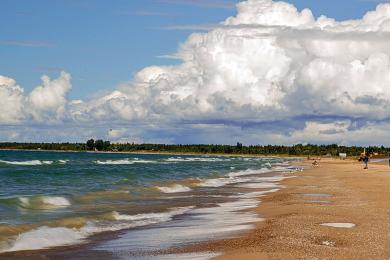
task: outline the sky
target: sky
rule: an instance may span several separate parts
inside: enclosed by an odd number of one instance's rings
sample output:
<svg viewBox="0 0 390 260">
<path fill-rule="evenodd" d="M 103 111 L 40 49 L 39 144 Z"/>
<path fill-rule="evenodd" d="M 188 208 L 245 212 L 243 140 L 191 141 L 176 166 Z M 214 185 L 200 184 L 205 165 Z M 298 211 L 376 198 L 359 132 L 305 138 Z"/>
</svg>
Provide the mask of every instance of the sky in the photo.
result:
<svg viewBox="0 0 390 260">
<path fill-rule="evenodd" d="M 305 143 L 335 143 L 353 145 L 390 144 L 387 132 L 390 113 L 390 92 L 387 86 L 390 50 L 387 46 L 390 28 L 390 4 L 367 0 L 293 0 L 282 2 L 261 0 L 236 1 L 230 0 L 147 0 L 139 1 L 117 0 L 0 0 L 0 100 L 0 141 L 83 141 L 90 137 L 108 139 L 114 142 L 204 143 L 284 144 Z"/>
</svg>

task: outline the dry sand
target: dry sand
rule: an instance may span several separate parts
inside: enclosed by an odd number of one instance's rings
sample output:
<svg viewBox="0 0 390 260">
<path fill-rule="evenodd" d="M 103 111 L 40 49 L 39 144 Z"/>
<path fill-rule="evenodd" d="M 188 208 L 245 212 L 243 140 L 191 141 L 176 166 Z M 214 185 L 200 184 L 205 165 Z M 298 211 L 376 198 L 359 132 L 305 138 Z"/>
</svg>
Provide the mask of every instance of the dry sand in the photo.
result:
<svg viewBox="0 0 390 260">
<path fill-rule="evenodd" d="M 199 246 L 198 250 L 221 250 L 225 254 L 215 259 L 390 259 L 390 166 L 383 164 L 370 164 L 368 170 L 363 170 L 363 164 L 353 161 L 342 161 L 333 159 L 321 160 L 320 167 L 310 169 L 298 174 L 297 178 L 287 179 L 283 183 L 287 188 L 263 198 L 260 206 L 257 210 L 259 214 L 267 219 L 264 223 L 259 223 L 254 231 L 247 234 L 244 238 L 221 241 Z M 322 223 L 352 223 L 357 225 L 352 228 L 340 228 L 321 226 Z M 318 197 L 314 194 L 324 194 Z M 308 167 L 309 162 L 305 162 Z"/>
</svg>

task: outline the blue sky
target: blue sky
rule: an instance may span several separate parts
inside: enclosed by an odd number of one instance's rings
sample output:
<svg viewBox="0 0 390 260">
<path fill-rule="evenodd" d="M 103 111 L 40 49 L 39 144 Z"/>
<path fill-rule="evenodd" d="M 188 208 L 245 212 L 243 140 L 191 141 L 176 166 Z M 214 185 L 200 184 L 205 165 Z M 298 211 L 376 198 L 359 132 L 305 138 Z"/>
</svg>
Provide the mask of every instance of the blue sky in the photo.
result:
<svg viewBox="0 0 390 260">
<path fill-rule="evenodd" d="M 101 0 L 0 0 L 2 12 L 0 20 L 0 74 L 16 79 L 19 84 L 28 91 L 39 85 L 41 75 L 45 74 L 55 77 L 61 69 L 71 73 L 73 88 L 69 95 L 70 99 L 87 99 L 113 89 L 119 82 L 131 80 L 135 72 L 150 65 L 172 64 L 176 61 L 157 57 L 162 55 L 175 53 L 178 47 L 193 32 L 189 30 L 180 30 L 169 27 L 184 25 L 215 24 L 236 13 L 233 5 L 236 1 L 227 0 L 223 1 L 196 1 L 180 0 L 176 1 L 142 0 L 117 0 L 113 1 Z M 360 18 L 367 11 L 375 8 L 379 1 L 347 0 L 289 0 L 300 9 L 307 7 L 311 9 L 316 17 L 322 14 L 340 20 Z"/>
<path fill-rule="evenodd" d="M 379 144 L 390 144 L 390 93 L 388 89 L 390 82 L 390 3 L 373 0 L 288 0 L 284 2 L 261 0 L 236 1 L 230 0 L 33 0 L 0 0 L 0 133 L 0 141 L 82 141 L 92 138 L 101 138 L 116 142 L 201 143 L 288 144 L 300 143 Z M 321 14 L 329 18 L 317 19 Z"/>
</svg>

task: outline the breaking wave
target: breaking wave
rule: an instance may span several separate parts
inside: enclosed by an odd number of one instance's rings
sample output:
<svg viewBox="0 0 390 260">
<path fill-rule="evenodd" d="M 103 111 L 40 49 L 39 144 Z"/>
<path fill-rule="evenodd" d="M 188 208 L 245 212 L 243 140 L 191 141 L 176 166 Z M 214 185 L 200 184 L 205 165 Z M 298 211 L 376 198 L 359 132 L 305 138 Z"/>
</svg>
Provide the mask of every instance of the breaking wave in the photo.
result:
<svg viewBox="0 0 390 260">
<path fill-rule="evenodd" d="M 73 245 L 84 242 L 87 237 L 97 233 L 112 231 L 117 231 L 123 229 L 149 225 L 169 221 L 175 216 L 184 214 L 195 207 L 183 207 L 179 208 L 175 208 L 170 211 L 161 213 L 153 213 L 130 215 L 121 214 L 115 211 L 111 214 L 116 221 L 115 223 L 96 222 L 90 222 L 81 229 L 61 227 L 53 227 L 43 226 L 23 233 L 17 236 L 14 241 L 10 242 L 7 248 L 3 249 L 1 252 L 6 252 L 26 250 L 35 250 L 61 246 Z"/>
<path fill-rule="evenodd" d="M 104 161 L 98 160 L 95 161 L 96 164 L 107 165 L 129 165 L 137 163 L 156 163 L 156 161 L 145 160 L 141 160 L 137 158 L 132 159 L 126 158 L 127 159 L 109 160 Z"/>
<path fill-rule="evenodd" d="M 205 157 L 189 157 L 185 158 L 179 157 L 171 157 L 165 160 L 168 162 L 223 162 L 230 161 L 230 159 L 228 158 L 223 158 Z"/>
<path fill-rule="evenodd" d="M 34 250 L 47 248 L 52 247 L 77 244 L 81 242 L 84 238 L 83 233 L 76 230 L 68 228 L 60 227 L 52 227 L 42 226 L 40 228 L 28 231 L 19 235 L 8 249 L 6 249 L 2 252 L 18 251 L 25 250 Z"/>
<path fill-rule="evenodd" d="M 18 161 L 14 161 L 0 160 L 0 164 L 14 165 L 29 166 L 44 165 L 61 164 L 65 164 L 69 162 L 69 160 L 59 160 L 55 161 L 49 160 L 36 160 Z"/>
<path fill-rule="evenodd" d="M 178 184 L 174 184 L 174 185 L 167 187 L 157 187 L 157 189 L 164 193 L 179 193 L 191 191 L 191 188 L 188 187 L 183 185 Z"/>
<path fill-rule="evenodd" d="M 39 210 L 52 209 L 63 208 L 71 206 L 70 202 L 67 198 L 58 196 L 37 196 L 35 197 L 20 197 L 16 200 L 18 200 L 18 206 L 28 209 Z"/>
<path fill-rule="evenodd" d="M 12 161 L 0 160 L 0 163 L 12 165 L 25 165 L 29 166 L 40 165 L 49 165 L 54 163 L 54 161 L 44 161 L 38 160 L 20 161 Z"/>
</svg>

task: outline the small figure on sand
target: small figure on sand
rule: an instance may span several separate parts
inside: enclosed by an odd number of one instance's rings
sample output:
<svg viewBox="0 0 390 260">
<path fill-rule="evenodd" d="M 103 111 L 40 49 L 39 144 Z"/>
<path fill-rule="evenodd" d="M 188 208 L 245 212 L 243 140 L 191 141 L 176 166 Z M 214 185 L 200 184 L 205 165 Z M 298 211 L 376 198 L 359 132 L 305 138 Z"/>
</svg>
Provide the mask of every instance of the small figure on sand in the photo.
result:
<svg viewBox="0 0 390 260">
<path fill-rule="evenodd" d="M 319 167 L 319 164 L 316 159 L 312 164 L 313 167 Z"/>
<path fill-rule="evenodd" d="M 368 164 L 369 158 L 368 154 L 366 154 L 363 159 L 363 161 L 365 165 L 364 169 L 368 169 Z"/>
<path fill-rule="evenodd" d="M 372 152 L 368 152 L 367 150 L 367 153 L 365 148 L 364 151 L 361 155 L 360 154 L 359 161 L 362 161 L 363 162 L 365 166 L 364 169 L 368 169 L 368 164 L 370 157 L 372 154 Z"/>
</svg>

